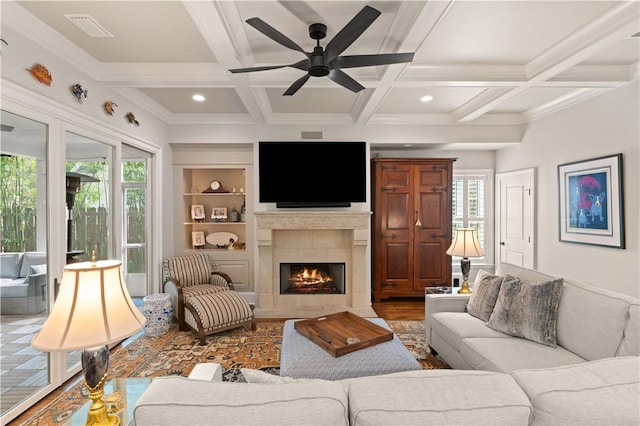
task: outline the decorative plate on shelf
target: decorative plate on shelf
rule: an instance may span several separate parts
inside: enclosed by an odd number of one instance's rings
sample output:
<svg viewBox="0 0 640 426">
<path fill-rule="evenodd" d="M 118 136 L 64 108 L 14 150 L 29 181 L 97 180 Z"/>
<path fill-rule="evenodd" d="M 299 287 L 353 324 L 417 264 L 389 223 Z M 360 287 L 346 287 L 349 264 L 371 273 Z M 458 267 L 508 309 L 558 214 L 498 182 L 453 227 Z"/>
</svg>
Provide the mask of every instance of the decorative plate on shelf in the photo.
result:
<svg viewBox="0 0 640 426">
<path fill-rule="evenodd" d="M 234 243 L 238 242 L 238 237 L 236 234 L 229 232 L 214 232 L 206 235 L 206 242 L 211 245 L 220 248 L 227 248 Z"/>
</svg>

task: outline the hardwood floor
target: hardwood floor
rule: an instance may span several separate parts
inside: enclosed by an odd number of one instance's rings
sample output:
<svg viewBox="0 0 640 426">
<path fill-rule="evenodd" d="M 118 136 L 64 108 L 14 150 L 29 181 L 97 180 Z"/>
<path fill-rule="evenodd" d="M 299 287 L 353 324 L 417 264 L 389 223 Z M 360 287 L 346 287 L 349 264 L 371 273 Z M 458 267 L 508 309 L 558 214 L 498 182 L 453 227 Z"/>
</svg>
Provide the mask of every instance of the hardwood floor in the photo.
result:
<svg viewBox="0 0 640 426">
<path fill-rule="evenodd" d="M 425 316 L 425 301 L 423 296 L 418 298 L 392 298 L 379 302 L 373 302 L 372 306 L 375 312 L 382 318 L 386 320 L 424 320 Z"/>
<path fill-rule="evenodd" d="M 424 320 L 424 297 L 420 298 L 394 298 L 372 303 L 372 307 L 378 316 L 386 320 Z M 54 399 L 74 386 L 82 379 L 81 374 L 78 374 L 24 413 L 8 424 L 10 426 L 15 426 L 20 425 L 27 421 L 44 406 Z"/>
</svg>

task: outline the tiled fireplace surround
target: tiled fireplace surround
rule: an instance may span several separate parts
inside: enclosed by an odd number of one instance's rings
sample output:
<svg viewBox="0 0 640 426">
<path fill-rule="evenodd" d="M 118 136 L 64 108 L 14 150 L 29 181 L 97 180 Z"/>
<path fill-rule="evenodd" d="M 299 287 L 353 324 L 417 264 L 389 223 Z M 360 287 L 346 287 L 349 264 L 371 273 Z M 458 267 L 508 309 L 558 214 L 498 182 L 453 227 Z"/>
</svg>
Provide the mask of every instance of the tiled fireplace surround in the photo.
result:
<svg viewBox="0 0 640 426">
<path fill-rule="evenodd" d="M 301 318 L 314 317 L 347 310 L 363 316 L 377 316 L 371 307 L 370 284 L 367 278 L 367 247 L 370 234 L 369 226 L 370 216 L 369 212 L 337 211 L 288 211 L 254 211 L 257 229 L 259 279 L 257 289 L 257 300 L 256 317 Z M 346 294 L 314 294 L 308 295 L 280 294 L 280 262 L 346 262 Z"/>
</svg>

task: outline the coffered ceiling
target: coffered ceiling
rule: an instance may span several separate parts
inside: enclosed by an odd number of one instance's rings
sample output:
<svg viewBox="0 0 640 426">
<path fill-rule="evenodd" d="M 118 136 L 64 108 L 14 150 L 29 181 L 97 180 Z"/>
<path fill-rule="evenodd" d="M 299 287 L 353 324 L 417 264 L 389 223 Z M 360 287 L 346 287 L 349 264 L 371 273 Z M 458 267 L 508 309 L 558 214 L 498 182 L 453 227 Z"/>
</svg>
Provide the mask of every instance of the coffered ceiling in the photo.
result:
<svg viewBox="0 0 640 426">
<path fill-rule="evenodd" d="M 3 25 L 11 26 L 118 92 L 170 124 L 186 123 L 331 124 L 523 124 L 638 78 L 640 54 L 640 5 L 639 1 L 217 1 L 150 1 L 3 1 Z M 293 97 L 281 95 L 304 71 L 288 68 L 234 75 L 227 70 L 234 68 L 288 64 L 304 59 L 302 54 L 275 42 L 244 22 L 257 16 L 310 52 L 316 44 L 309 36 L 308 25 L 319 21 L 329 28 L 323 46 L 366 5 L 379 9 L 381 15 L 343 54 L 350 55 L 404 52 L 416 52 L 412 63 L 347 69 L 343 70 L 367 88 L 355 94 L 325 77 L 312 78 Z M 113 37 L 90 37 L 64 15 L 86 15 L 107 31 Z M 194 102 L 191 98 L 196 92 L 205 96 L 205 102 Z M 431 102 L 419 101 L 424 94 L 434 96 Z"/>
</svg>

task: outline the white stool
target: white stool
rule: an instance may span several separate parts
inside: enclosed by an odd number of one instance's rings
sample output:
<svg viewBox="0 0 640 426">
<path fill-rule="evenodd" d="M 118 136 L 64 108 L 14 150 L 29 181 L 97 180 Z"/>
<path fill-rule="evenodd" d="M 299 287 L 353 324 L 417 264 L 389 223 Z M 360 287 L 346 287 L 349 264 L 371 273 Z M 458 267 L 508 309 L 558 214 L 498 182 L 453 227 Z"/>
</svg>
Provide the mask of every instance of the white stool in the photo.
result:
<svg viewBox="0 0 640 426">
<path fill-rule="evenodd" d="M 144 327 L 145 334 L 153 336 L 161 335 L 169 331 L 172 314 L 172 307 L 169 293 L 160 293 L 146 296 L 143 299 L 143 313 L 147 321 Z"/>
</svg>

